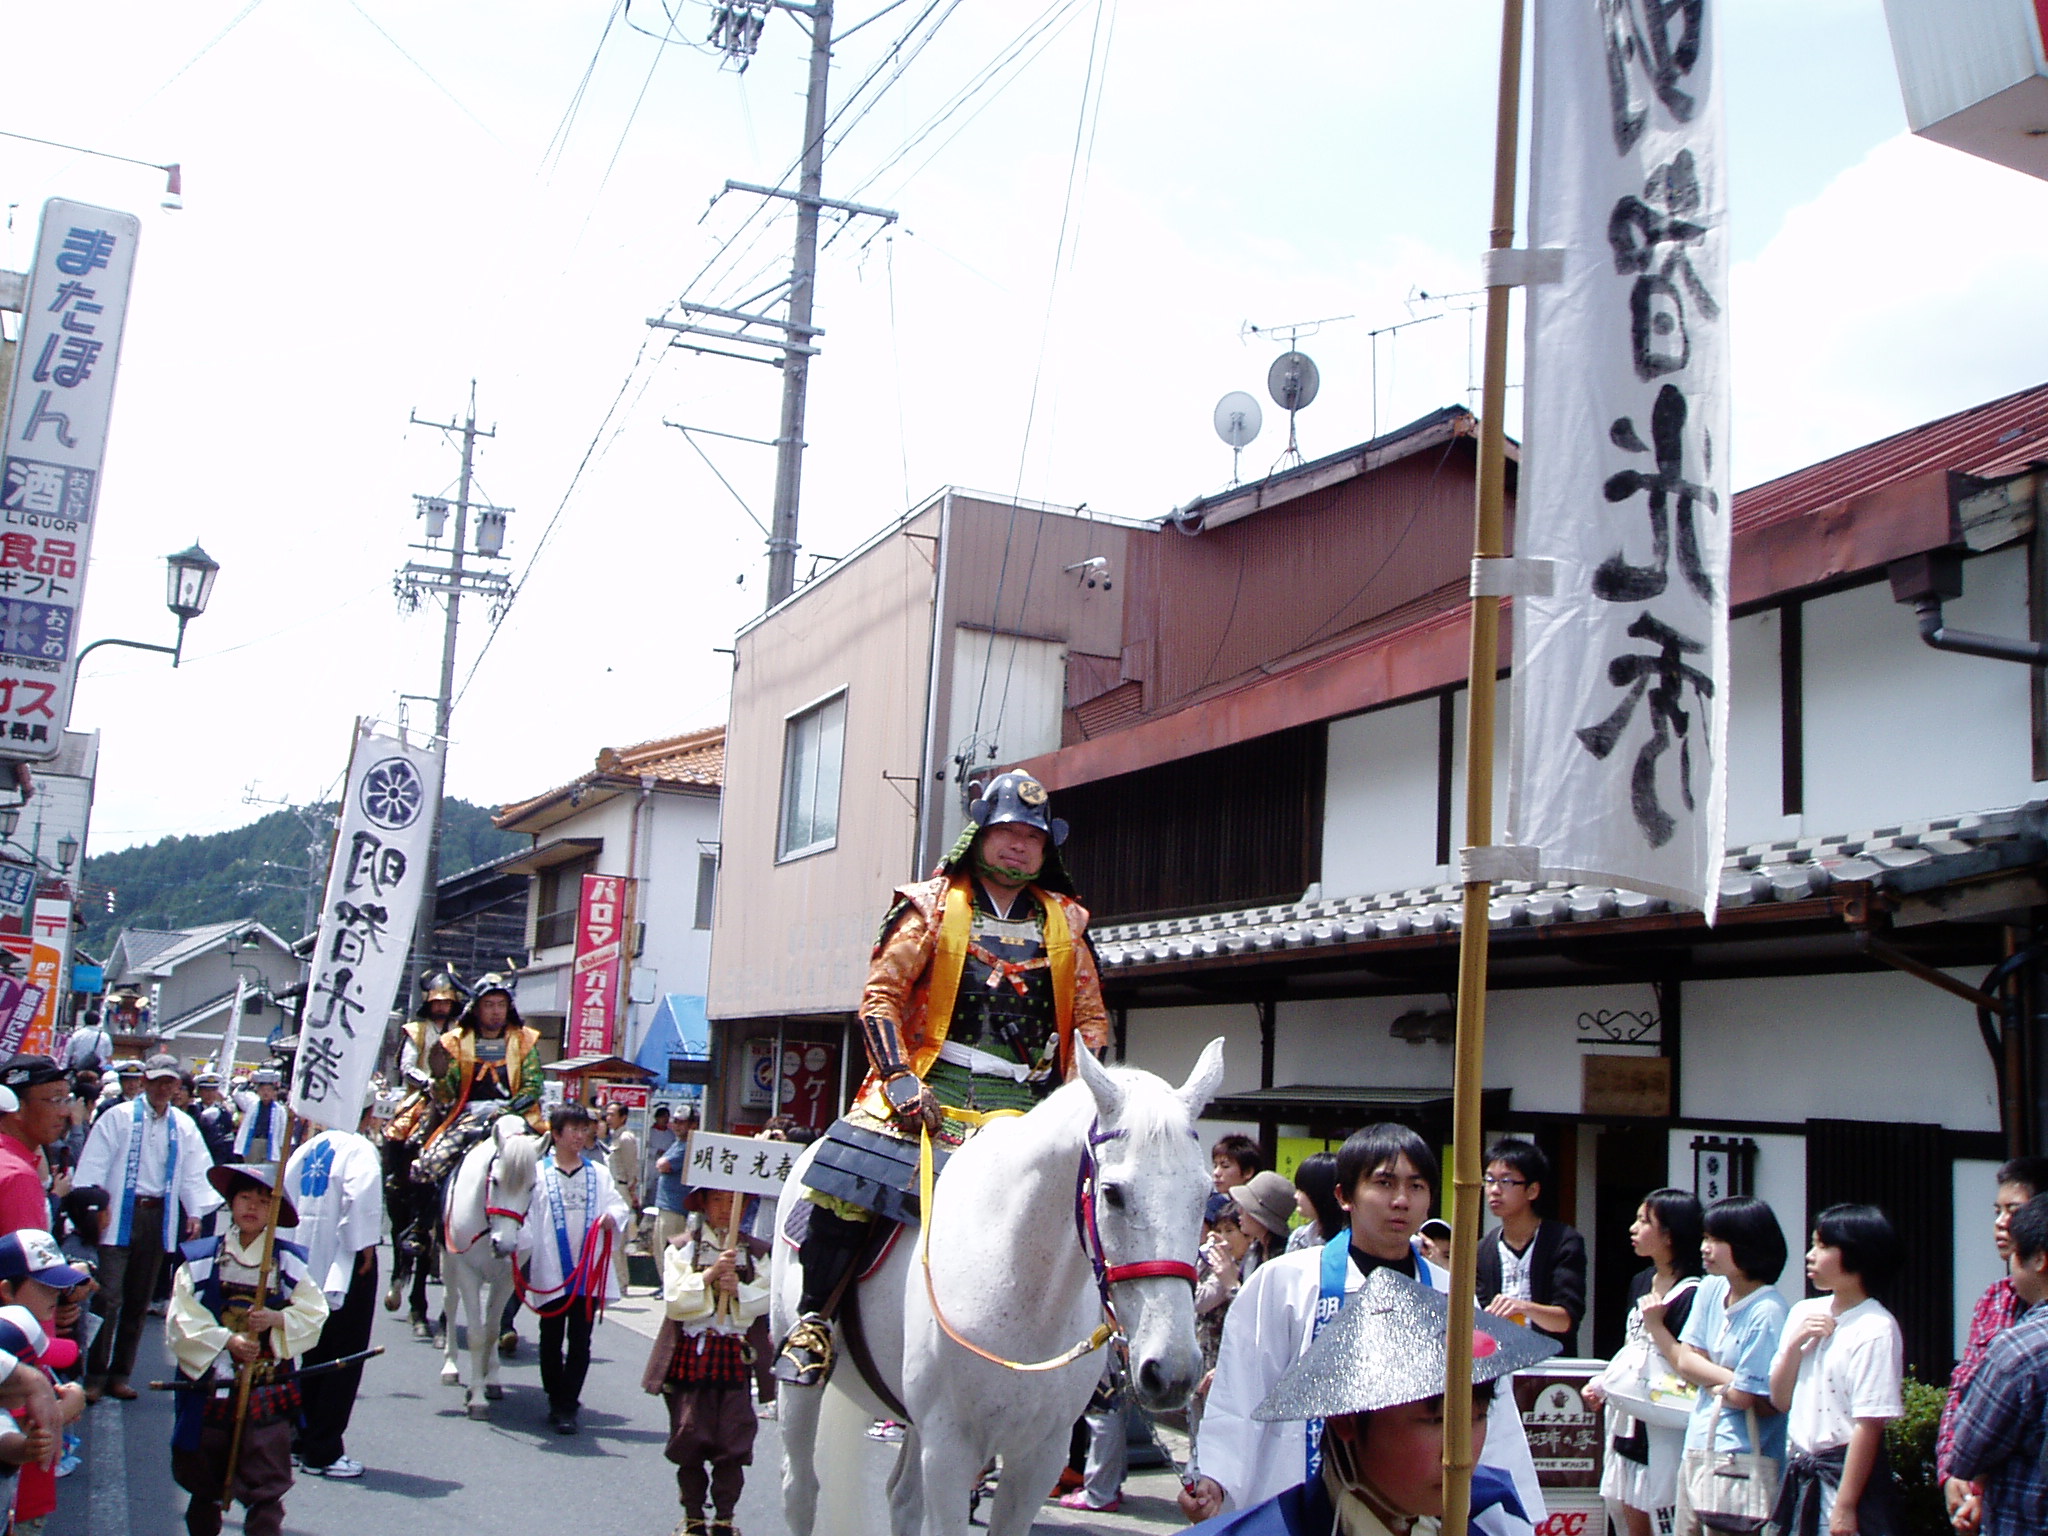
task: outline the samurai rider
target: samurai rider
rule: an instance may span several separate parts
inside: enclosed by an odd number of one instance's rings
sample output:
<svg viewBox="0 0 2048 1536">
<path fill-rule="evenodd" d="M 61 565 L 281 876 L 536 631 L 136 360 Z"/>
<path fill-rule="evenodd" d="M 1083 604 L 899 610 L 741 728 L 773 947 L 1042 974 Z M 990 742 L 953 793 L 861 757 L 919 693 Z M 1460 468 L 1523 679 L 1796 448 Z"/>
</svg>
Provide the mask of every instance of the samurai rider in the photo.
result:
<svg viewBox="0 0 2048 1536">
<path fill-rule="evenodd" d="M 446 1105 L 428 1074 L 427 1061 L 433 1046 L 461 1012 L 470 995 L 452 970 L 427 971 L 420 979 L 421 999 L 412 1019 L 401 1028 L 399 1076 L 406 1093 L 385 1127 L 382 1153 L 386 1204 L 392 1227 L 394 1260 L 385 1299 L 386 1311 L 396 1311 L 409 1289 L 412 1330 L 416 1339 L 431 1337 L 426 1289 L 434 1261 L 438 1214 L 432 1190 L 413 1183 L 409 1174 L 426 1135 L 446 1117 Z"/>
<path fill-rule="evenodd" d="M 276 1166 L 227 1163 L 208 1169 L 208 1179 L 228 1203 L 231 1221 L 223 1235 L 185 1243 L 166 1319 L 167 1342 L 189 1387 L 179 1393 L 172 1439 L 172 1472 L 177 1484 L 192 1495 L 185 1517 L 189 1536 L 217 1536 L 230 1496 L 246 1504 L 244 1529 L 248 1536 L 278 1536 L 283 1524 L 283 1496 L 292 1484 L 291 1432 L 300 1404 L 294 1361 L 317 1342 L 328 1316 L 328 1300 L 308 1271 L 303 1248 L 276 1238 L 268 1288 L 257 1294 L 274 1198 L 278 1225 L 297 1226 L 291 1202 L 275 1195 Z M 245 1366 L 253 1374 L 231 1488 L 225 1487 L 234 1437 L 238 1372 Z"/>
<path fill-rule="evenodd" d="M 410 1174 L 415 1183 L 438 1187 L 456 1167 L 469 1147 L 488 1133 L 495 1119 L 508 1112 L 523 1115 L 536 1133 L 545 1133 L 546 1123 L 539 1110 L 543 1081 L 538 1049 L 540 1032 L 520 1019 L 510 979 L 495 972 L 482 977 L 456 1024 L 431 1044 L 426 1068 L 437 1096 L 448 1110 L 427 1138 Z"/>
<path fill-rule="evenodd" d="M 970 823 L 932 879 L 899 888 L 879 934 L 858 1013 L 871 1066 L 851 1111 L 830 1128 L 805 1176 L 809 1223 L 798 1253 L 803 1272 L 798 1321 L 783 1344 L 773 1373 L 796 1386 L 818 1386 L 833 1364 L 832 1317 L 875 1222 L 915 1222 L 919 1129 L 929 1128 L 936 1153 L 959 1146 L 987 1111 L 1027 1111 L 1065 1080 L 1076 1035 L 1099 1053 L 1107 1043 L 1108 1025 L 1095 958 L 1085 933 L 1089 913 L 1077 902 L 1059 852 L 1067 824 L 1050 816 L 1046 788 L 1030 775 L 1013 770 L 996 777 L 969 807 Z"/>
</svg>

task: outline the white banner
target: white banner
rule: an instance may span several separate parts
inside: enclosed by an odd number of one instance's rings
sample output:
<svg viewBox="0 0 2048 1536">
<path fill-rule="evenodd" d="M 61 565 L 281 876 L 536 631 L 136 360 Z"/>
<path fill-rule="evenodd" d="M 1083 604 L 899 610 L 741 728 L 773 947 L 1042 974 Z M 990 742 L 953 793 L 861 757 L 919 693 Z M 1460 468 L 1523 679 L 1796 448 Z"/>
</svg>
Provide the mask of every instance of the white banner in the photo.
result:
<svg viewBox="0 0 2048 1536">
<path fill-rule="evenodd" d="M 83 596 L 114 384 L 140 222 L 134 215 L 53 198 L 46 202 L 27 294 L 4 435 L 4 466 L 0 466 L 0 757 L 42 760 L 58 753 L 68 719 Z"/>
<path fill-rule="evenodd" d="M 1516 512 L 1515 555 L 1554 563 L 1552 595 L 1514 597 L 1514 757 L 1509 817 L 1514 842 L 1538 848 L 1543 878 L 1620 885 L 1714 913 L 1724 842 L 1729 532 L 1725 153 L 1717 75 L 1718 0 L 1540 0 L 1536 6 L 1530 246 L 1562 250 L 1562 279 L 1529 288 L 1524 442 Z"/>
<path fill-rule="evenodd" d="M 801 1148 L 790 1142 L 696 1132 L 689 1139 L 688 1163 L 682 1179 L 687 1187 L 727 1190 L 779 1198 Z"/>
<path fill-rule="evenodd" d="M 428 854 L 440 797 L 441 753 L 359 726 L 326 887 L 294 1070 L 290 1108 L 329 1127 L 354 1130 L 383 1040 L 389 1013 L 403 979 L 409 946 L 428 871 Z"/>
<path fill-rule="evenodd" d="M 229 1016 L 223 1028 L 221 1041 L 214 1068 L 220 1074 L 222 1090 L 226 1091 L 235 1072 L 247 984 L 247 978 L 238 974 Z M 343 1128 L 352 1130 L 353 1125 Z"/>
</svg>

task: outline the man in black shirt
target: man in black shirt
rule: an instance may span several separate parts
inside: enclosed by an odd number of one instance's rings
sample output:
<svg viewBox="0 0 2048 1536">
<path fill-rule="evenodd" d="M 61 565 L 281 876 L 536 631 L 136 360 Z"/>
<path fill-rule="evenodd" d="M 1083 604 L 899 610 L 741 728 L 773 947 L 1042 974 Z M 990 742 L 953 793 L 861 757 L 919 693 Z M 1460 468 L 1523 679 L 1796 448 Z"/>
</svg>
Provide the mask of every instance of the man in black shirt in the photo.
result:
<svg viewBox="0 0 2048 1536">
<path fill-rule="evenodd" d="M 1561 1222 L 1540 1217 L 1535 1208 L 1550 1174 L 1547 1158 L 1533 1142 L 1506 1138 L 1488 1149 L 1484 1188 L 1490 1212 L 1501 1222 L 1479 1244 L 1477 1271 L 1478 1301 L 1491 1313 L 1524 1323 L 1563 1345 L 1565 1355 L 1577 1355 L 1577 1331 L 1585 1309 L 1587 1258 L 1582 1234 Z"/>
</svg>

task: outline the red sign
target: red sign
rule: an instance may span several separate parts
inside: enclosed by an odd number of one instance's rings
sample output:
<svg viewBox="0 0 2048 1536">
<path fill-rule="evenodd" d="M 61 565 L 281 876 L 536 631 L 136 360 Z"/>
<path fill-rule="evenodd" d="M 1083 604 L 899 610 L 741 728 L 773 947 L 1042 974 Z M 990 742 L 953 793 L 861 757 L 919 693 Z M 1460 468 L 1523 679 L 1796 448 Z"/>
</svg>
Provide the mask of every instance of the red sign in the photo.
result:
<svg viewBox="0 0 2048 1536">
<path fill-rule="evenodd" d="M 586 874 L 582 877 L 565 1050 L 571 1057 L 612 1054 L 619 1007 L 626 922 L 626 877 Z"/>
<path fill-rule="evenodd" d="M 839 1046 L 835 1043 L 786 1041 L 781 1060 L 780 1112 L 792 1118 L 799 1127 L 823 1131 L 837 1116 Z"/>
<path fill-rule="evenodd" d="M 597 1082 L 592 1085 L 593 1107 L 616 1104 L 629 1109 L 645 1109 L 649 1103 L 651 1091 L 648 1086 L 615 1083 Z"/>
<path fill-rule="evenodd" d="M 31 927 L 33 942 L 28 979 L 31 985 L 41 988 L 42 997 L 20 1048 L 25 1053 L 50 1055 L 54 1037 L 59 989 L 58 980 L 63 971 L 71 935 L 71 905 L 68 900 L 40 898 L 35 902 Z"/>
</svg>

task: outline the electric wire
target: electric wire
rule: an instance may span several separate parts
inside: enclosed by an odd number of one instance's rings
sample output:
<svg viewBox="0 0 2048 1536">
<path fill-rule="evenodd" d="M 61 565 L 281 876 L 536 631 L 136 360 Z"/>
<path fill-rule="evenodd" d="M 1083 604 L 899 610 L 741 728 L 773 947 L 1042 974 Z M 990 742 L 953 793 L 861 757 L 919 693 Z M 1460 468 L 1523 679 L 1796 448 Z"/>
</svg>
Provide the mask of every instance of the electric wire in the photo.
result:
<svg viewBox="0 0 2048 1536">
<path fill-rule="evenodd" d="M 1010 556 L 1014 541 L 1018 506 L 1051 331 L 1053 314 L 1060 286 L 1060 273 L 1074 211 L 1073 201 L 1088 118 L 1090 92 L 1097 78 L 1097 49 L 1101 41 L 1104 0 L 1097 0 L 1097 13 L 1078 111 L 1059 228 L 1049 278 L 1046 305 L 1019 453 L 1019 467 L 1011 501 L 992 612 L 992 623 L 978 690 L 972 735 L 979 739 Z M 1004 683 L 1003 699 L 1005 707 L 1018 648 L 1014 637 Z M 1018 610 L 1021 619 L 1025 602 L 1020 598 Z M 1042 533 L 1043 517 L 1036 522 Z"/>
<path fill-rule="evenodd" d="M 494 142 L 503 146 L 503 142 L 495 132 L 414 56 L 380 23 L 363 6 L 359 0 L 348 0 L 349 5 L 397 52 Z"/>
<path fill-rule="evenodd" d="M 587 93 L 605 45 L 626 5 L 626 0 L 615 0 L 589 61 L 573 92 L 561 118 L 542 153 L 540 168 L 547 171 L 551 158 L 557 170 L 566 150 L 573 127 Z"/>
</svg>

